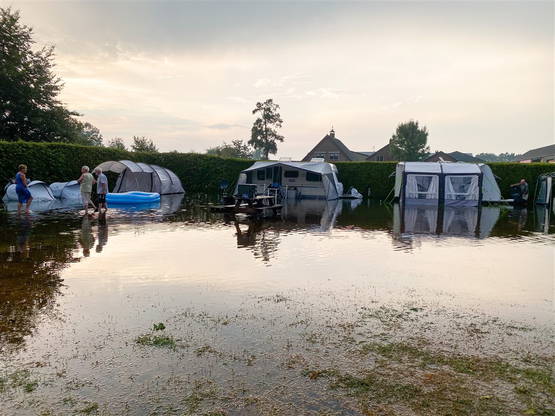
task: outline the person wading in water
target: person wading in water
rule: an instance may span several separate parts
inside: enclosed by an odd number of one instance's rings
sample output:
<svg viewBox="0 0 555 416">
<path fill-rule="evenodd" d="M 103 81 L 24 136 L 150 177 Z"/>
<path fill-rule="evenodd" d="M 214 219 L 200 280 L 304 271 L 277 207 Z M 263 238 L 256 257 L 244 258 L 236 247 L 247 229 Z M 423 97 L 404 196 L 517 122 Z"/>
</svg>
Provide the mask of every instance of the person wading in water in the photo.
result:
<svg viewBox="0 0 555 416">
<path fill-rule="evenodd" d="M 18 214 L 22 213 L 21 212 L 22 205 L 26 203 L 26 213 L 29 213 L 31 204 L 33 199 L 30 192 L 28 188 L 28 181 L 26 177 L 27 166 L 23 164 L 18 166 L 18 171 L 15 177 L 16 188 L 16 192 L 18 197 Z"/>
</svg>

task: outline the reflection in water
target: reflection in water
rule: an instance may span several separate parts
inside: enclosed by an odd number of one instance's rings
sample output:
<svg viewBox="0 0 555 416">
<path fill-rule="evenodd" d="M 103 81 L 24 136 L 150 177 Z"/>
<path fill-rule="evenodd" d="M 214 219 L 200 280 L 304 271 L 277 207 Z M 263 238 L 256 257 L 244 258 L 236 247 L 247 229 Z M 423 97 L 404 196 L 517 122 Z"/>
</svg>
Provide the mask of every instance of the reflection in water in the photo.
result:
<svg viewBox="0 0 555 416">
<path fill-rule="evenodd" d="M 62 282 L 59 272 L 80 257 L 94 257 L 93 253 L 104 256 L 109 238 L 113 238 L 130 223 L 147 237 L 152 222 L 165 222 L 171 230 L 182 228 L 229 229 L 236 237 L 237 248 L 251 251 L 255 257 L 268 265 L 277 261 L 276 254 L 288 236 L 313 234 L 324 237 L 335 230 L 356 230 L 370 236 L 372 231 L 381 236 L 392 235 L 394 244 L 404 249 L 411 246 L 420 234 L 442 237 L 458 236 L 469 239 L 484 239 L 490 237 L 518 239 L 534 239 L 544 242 L 552 240 L 536 233 L 548 233 L 553 231 L 550 221 L 554 214 L 543 207 L 528 211 L 494 207 L 439 208 L 410 206 L 402 210 L 399 206 L 379 205 L 360 200 L 346 201 L 330 201 L 308 200 L 292 202 L 284 207 L 281 218 L 263 221 L 241 220 L 207 212 L 193 205 L 182 205 L 183 195 L 163 196 L 159 209 L 133 212 L 110 209 L 107 214 L 96 217 L 80 217 L 75 211 L 62 211 L 18 217 L 13 213 L 0 212 L 0 350 L 24 344 L 24 337 L 32 333 L 41 314 L 53 312 Z M 312 253 L 318 253 L 317 246 L 311 246 Z M 149 259 L 144 259 L 144 265 L 148 266 Z"/>
<path fill-rule="evenodd" d="M 79 242 L 82 248 L 83 252 L 83 256 L 86 257 L 90 256 L 90 251 L 94 244 L 95 240 L 92 231 L 91 221 L 87 214 L 82 218 L 81 231 L 79 237 Z"/>
<path fill-rule="evenodd" d="M 460 236 L 482 238 L 488 237 L 491 233 L 497 222 L 500 216 L 500 208 L 492 206 L 484 207 L 463 207 L 415 205 L 410 205 L 402 206 L 397 203 L 394 207 L 394 235 L 398 238 L 404 239 L 405 235 L 431 234 L 449 236 Z"/>
</svg>

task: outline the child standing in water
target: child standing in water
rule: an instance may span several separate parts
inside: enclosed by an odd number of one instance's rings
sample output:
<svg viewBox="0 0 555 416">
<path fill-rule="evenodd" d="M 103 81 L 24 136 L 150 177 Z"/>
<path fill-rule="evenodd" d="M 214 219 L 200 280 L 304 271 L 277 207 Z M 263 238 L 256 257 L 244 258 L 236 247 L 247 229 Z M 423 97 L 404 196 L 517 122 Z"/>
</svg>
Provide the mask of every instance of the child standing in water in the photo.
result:
<svg viewBox="0 0 555 416">
<path fill-rule="evenodd" d="M 88 215 L 88 210 L 89 202 L 95 210 L 97 208 L 91 200 L 92 187 L 95 182 L 93 175 L 89 171 L 89 166 L 83 166 L 81 170 L 82 173 L 78 181 L 80 184 L 80 188 L 83 205 L 85 211 L 85 215 Z"/>
<path fill-rule="evenodd" d="M 23 164 L 18 166 L 18 171 L 15 178 L 16 186 L 16 191 L 18 198 L 18 214 L 20 214 L 22 206 L 25 202 L 26 206 L 26 213 L 29 213 L 31 203 L 33 199 L 30 192 L 28 188 L 28 181 L 26 177 L 27 166 Z"/>
</svg>

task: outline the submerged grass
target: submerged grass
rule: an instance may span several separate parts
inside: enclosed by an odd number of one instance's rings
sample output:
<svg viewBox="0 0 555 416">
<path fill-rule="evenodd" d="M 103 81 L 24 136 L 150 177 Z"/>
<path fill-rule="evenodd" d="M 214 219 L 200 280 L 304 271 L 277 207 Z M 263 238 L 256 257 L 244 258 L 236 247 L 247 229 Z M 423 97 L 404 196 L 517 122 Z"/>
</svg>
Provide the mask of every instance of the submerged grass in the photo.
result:
<svg viewBox="0 0 555 416">
<path fill-rule="evenodd" d="M 171 336 L 165 335 L 159 335 L 145 334 L 136 338 L 135 341 L 137 344 L 145 346 L 151 346 L 163 348 L 175 349 L 177 344 L 175 339 Z"/>
</svg>

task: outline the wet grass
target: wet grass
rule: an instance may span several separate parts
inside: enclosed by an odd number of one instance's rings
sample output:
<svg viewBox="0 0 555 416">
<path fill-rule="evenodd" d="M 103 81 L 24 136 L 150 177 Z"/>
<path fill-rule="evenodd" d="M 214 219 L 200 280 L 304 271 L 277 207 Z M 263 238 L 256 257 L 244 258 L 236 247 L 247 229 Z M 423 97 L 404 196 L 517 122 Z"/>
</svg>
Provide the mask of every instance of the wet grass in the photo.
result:
<svg viewBox="0 0 555 416">
<path fill-rule="evenodd" d="M 8 374 L 6 374 L 0 377 L 0 393 L 4 393 L 10 389 L 20 389 L 26 393 L 30 393 L 36 390 L 39 385 L 38 380 L 32 378 L 30 370 L 26 369 L 21 369 Z"/>
<path fill-rule="evenodd" d="M 156 347 L 163 348 L 175 349 L 177 344 L 175 339 L 171 336 L 167 335 L 163 335 L 143 334 L 145 335 L 138 336 L 135 340 L 136 343 L 143 346 L 152 346 Z"/>
</svg>

